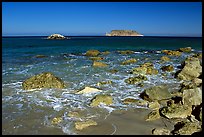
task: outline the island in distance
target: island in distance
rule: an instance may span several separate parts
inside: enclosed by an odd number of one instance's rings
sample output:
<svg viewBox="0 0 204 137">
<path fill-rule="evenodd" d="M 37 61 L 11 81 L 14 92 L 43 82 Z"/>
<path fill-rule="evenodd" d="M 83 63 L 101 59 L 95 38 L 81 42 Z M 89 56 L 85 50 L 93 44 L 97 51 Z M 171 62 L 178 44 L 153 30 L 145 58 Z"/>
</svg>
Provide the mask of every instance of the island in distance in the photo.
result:
<svg viewBox="0 0 204 137">
<path fill-rule="evenodd" d="M 49 36 L 48 35 L 47 39 L 71 39 L 60 34 L 53 34 Z"/>
<path fill-rule="evenodd" d="M 106 36 L 143 36 L 143 35 L 133 30 L 112 30 L 110 33 L 106 33 Z"/>
</svg>

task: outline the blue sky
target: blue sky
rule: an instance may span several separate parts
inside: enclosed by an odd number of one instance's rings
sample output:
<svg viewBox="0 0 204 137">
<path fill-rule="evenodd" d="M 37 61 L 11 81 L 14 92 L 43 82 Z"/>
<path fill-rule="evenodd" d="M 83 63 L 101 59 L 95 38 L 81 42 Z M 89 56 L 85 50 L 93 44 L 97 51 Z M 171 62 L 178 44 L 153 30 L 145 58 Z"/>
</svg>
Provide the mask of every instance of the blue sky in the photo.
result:
<svg viewBox="0 0 204 137">
<path fill-rule="evenodd" d="M 2 2 L 2 32 L 3 36 L 14 35 L 49 35 L 53 33 L 59 33 L 63 35 L 105 35 L 105 33 L 115 29 L 122 29 L 135 30 L 147 36 L 202 36 L 202 2 Z"/>
</svg>

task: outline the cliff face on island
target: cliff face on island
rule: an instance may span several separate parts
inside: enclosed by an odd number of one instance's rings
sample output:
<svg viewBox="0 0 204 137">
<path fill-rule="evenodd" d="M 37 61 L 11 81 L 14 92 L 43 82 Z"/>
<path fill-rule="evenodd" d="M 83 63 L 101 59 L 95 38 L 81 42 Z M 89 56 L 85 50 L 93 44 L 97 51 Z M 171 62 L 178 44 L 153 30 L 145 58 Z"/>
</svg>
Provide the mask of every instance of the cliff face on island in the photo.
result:
<svg viewBox="0 0 204 137">
<path fill-rule="evenodd" d="M 111 33 L 106 33 L 106 36 L 143 36 L 143 35 L 135 31 L 131 30 L 112 30 Z"/>
</svg>

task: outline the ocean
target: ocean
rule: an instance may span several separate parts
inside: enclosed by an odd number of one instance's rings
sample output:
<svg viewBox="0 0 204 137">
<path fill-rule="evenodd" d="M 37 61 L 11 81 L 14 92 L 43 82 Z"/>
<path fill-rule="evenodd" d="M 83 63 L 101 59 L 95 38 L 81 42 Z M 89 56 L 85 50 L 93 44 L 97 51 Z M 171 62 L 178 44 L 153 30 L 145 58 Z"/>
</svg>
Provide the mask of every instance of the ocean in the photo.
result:
<svg viewBox="0 0 204 137">
<path fill-rule="evenodd" d="M 140 37 L 88 37 L 70 36 L 71 39 L 61 40 L 48 40 L 42 36 L 31 37 L 3 37 L 2 40 L 2 134 L 85 134 L 74 129 L 74 121 L 92 118 L 97 121 L 101 121 L 114 111 L 138 108 L 149 109 L 144 106 L 122 104 L 122 99 L 129 98 L 140 99 L 139 94 L 145 89 L 156 85 L 165 84 L 172 85 L 172 90 L 179 87 L 180 81 L 174 78 L 174 75 L 185 58 L 190 55 L 202 52 L 202 37 L 152 37 L 148 36 Z M 66 88 L 62 89 L 44 89 L 32 91 L 27 91 L 22 89 L 22 82 L 28 78 L 43 72 L 50 72 L 64 81 Z M 133 68 L 137 67 L 147 62 L 151 62 L 160 73 L 156 75 L 148 75 L 147 80 L 143 82 L 143 86 L 125 83 L 125 79 L 134 76 L 130 72 Z M 85 56 L 86 51 L 93 49 L 102 52 L 108 51 L 111 53 L 98 55 L 104 58 L 101 62 L 108 64 L 108 67 L 98 68 L 92 66 L 93 61 L 88 58 L 90 57 Z M 110 106 L 101 105 L 98 107 L 92 107 L 89 105 L 94 96 L 98 94 L 110 94 L 113 98 L 113 104 Z M 192 47 L 192 52 L 188 53 L 183 52 L 181 56 L 168 56 L 172 60 L 161 64 L 160 58 L 165 55 L 161 50 L 176 50 L 183 47 Z M 102 90 L 102 92 L 82 95 L 74 93 L 80 90 L 87 86 L 97 88 Z M 67 113 L 75 111 L 83 113 L 81 119 L 72 119 Z M 173 65 L 174 69 L 173 72 L 167 72 L 164 77 L 161 67 L 166 65 Z M 129 65 L 121 65 L 121 62 L 132 58 L 137 59 L 137 62 Z M 132 54 L 121 54 L 117 51 L 130 50 L 135 52 Z M 62 122 L 55 124 L 51 123 L 54 118 L 62 118 Z M 112 84 L 99 85 L 98 83 L 104 81 L 112 81 Z M 105 128 L 101 128 L 100 134 L 106 133 Z M 36 55 L 44 55 L 45 57 L 37 59 Z M 111 73 L 111 70 L 117 70 L 117 73 Z"/>
</svg>

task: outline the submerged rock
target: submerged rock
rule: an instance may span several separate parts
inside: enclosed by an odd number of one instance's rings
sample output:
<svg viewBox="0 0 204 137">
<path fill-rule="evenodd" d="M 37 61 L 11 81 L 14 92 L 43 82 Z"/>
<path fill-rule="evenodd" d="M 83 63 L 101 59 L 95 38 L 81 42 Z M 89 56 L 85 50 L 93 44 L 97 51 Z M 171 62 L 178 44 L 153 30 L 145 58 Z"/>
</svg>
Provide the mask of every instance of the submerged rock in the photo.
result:
<svg viewBox="0 0 204 137">
<path fill-rule="evenodd" d="M 133 58 L 130 59 L 122 62 L 121 64 L 124 65 L 132 64 L 137 62 L 137 60 Z"/>
<path fill-rule="evenodd" d="M 146 79 L 148 78 L 142 75 L 139 75 L 134 77 L 130 77 L 127 79 L 125 79 L 125 82 L 129 84 L 136 84 L 142 81 L 148 80 Z"/>
<path fill-rule="evenodd" d="M 90 56 L 95 57 L 99 55 L 101 53 L 97 50 L 88 50 L 85 54 L 86 56 Z"/>
<path fill-rule="evenodd" d="M 93 107 L 97 106 L 101 103 L 105 104 L 106 105 L 111 105 L 113 102 L 113 98 L 109 95 L 104 95 L 100 94 L 102 95 L 96 95 L 91 101 L 90 106 L 94 106 Z"/>
<path fill-rule="evenodd" d="M 114 83 L 110 80 L 106 81 L 102 81 L 97 83 L 97 86 L 105 85 L 106 84 L 110 84 Z"/>
<path fill-rule="evenodd" d="M 59 88 L 61 89 L 65 87 L 65 85 L 63 81 L 59 78 L 55 76 L 52 73 L 48 72 L 44 72 L 46 73 L 42 73 L 34 76 L 30 78 L 29 78 L 22 83 L 22 86 L 24 90 L 36 89 L 43 88 Z"/>
<path fill-rule="evenodd" d="M 94 61 L 93 63 L 93 67 L 107 67 L 108 65 L 106 63 Z"/>
<path fill-rule="evenodd" d="M 98 125 L 96 124 L 98 123 L 93 120 L 87 120 L 85 121 L 79 121 L 75 122 L 75 128 L 78 130 L 82 130 L 90 126 Z"/>
<path fill-rule="evenodd" d="M 43 55 L 37 55 L 34 57 L 39 58 L 44 58 L 49 56 Z"/>
<path fill-rule="evenodd" d="M 163 61 L 170 61 L 171 59 L 170 58 L 166 56 L 162 56 L 161 59 Z"/>
<path fill-rule="evenodd" d="M 121 54 L 133 54 L 135 52 L 130 50 L 126 50 L 124 51 L 117 51 Z"/>
<path fill-rule="evenodd" d="M 169 71 L 170 72 L 174 70 L 174 69 L 172 65 L 166 65 L 168 66 L 163 66 L 160 68 L 164 71 Z"/>
<path fill-rule="evenodd" d="M 103 60 L 105 58 L 101 57 L 90 57 L 89 59 L 94 61 Z"/>
<path fill-rule="evenodd" d="M 141 65 L 139 66 L 141 67 L 133 68 L 131 72 L 132 74 L 136 74 L 149 75 L 153 75 L 151 74 L 156 75 L 158 74 L 158 70 L 154 68 L 154 65 L 152 63 L 148 62 L 146 63 L 145 63 Z"/>
</svg>

